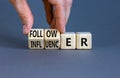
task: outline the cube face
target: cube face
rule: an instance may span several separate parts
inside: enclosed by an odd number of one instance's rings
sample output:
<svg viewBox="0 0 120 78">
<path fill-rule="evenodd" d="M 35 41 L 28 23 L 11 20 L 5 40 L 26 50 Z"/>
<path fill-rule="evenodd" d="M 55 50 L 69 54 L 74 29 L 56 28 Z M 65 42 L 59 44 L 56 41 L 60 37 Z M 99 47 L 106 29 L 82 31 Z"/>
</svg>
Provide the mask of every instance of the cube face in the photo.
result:
<svg viewBox="0 0 120 78">
<path fill-rule="evenodd" d="M 44 39 L 44 29 L 31 29 L 29 34 L 28 35 L 28 39 Z"/>
<path fill-rule="evenodd" d="M 58 39 L 54 40 L 50 39 L 52 40 L 45 40 L 45 49 L 59 49 L 60 47 L 60 40 Z"/>
<path fill-rule="evenodd" d="M 69 33 L 61 34 L 61 49 L 75 49 L 76 47 L 75 43 L 76 45 L 76 37 L 74 32 L 67 32 Z"/>
<path fill-rule="evenodd" d="M 76 48 L 79 49 L 92 49 L 92 34 L 89 32 L 77 32 L 76 35 Z"/>
<path fill-rule="evenodd" d="M 29 47 L 28 45 L 29 49 L 44 49 L 44 40 L 42 39 L 30 39 L 28 42 Z"/>
<path fill-rule="evenodd" d="M 31 29 L 29 34 L 28 35 L 28 45 L 29 49 L 44 49 L 44 29 Z"/>
<path fill-rule="evenodd" d="M 45 29 L 45 49 L 59 49 L 60 47 L 60 32 L 58 30 L 54 29 Z"/>
</svg>

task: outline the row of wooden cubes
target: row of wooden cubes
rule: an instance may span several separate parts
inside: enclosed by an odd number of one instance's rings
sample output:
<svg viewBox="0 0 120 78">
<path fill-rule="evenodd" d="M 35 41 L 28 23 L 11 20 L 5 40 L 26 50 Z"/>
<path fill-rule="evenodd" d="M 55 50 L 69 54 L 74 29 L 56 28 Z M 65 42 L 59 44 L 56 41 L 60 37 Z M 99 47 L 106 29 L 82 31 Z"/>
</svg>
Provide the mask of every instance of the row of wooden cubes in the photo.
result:
<svg viewBox="0 0 120 78">
<path fill-rule="evenodd" d="M 55 29 L 31 29 L 29 34 L 28 35 L 28 45 L 29 49 L 92 49 L 92 34 L 89 32 L 75 32 L 77 33 L 73 32 L 67 32 L 63 34 L 59 34 L 61 33 Z"/>
</svg>

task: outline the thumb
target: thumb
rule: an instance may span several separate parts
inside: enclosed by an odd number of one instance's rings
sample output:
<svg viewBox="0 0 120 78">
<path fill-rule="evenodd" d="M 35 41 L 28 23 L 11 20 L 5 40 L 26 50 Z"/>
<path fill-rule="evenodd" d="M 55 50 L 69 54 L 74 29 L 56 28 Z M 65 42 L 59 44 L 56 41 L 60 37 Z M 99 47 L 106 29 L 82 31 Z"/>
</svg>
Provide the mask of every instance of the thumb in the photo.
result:
<svg viewBox="0 0 120 78">
<path fill-rule="evenodd" d="M 33 16 L 30 9 L 26 0 L 10 0 L 11 3 L 15 8 L 22 22 L 23 28 L 23 34 L 27 35 L 32 27 L 33 25 L 33 20 L 34 22 L 33 17 Z"/>
</svg>

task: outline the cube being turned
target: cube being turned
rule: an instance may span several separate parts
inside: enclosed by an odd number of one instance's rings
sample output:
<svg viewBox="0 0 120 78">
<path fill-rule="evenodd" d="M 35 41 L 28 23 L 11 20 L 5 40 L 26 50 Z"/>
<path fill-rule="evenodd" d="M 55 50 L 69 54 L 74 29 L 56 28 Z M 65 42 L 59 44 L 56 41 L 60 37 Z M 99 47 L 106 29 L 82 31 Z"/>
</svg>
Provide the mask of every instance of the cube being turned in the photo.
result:
<svg viewBox="0 0 120 78">
<path fill-rule="evenodd" d="M 58 30 L 54 29 L 45 29 L 45 49 L 59 49 L 60 47 L 60 32 Z"/>
<path fill-rule="evenodd" d="M 76 48 L 79 49 L 92 49 L 92 34 L 89 32 L 77 32 L 76 35 L 76 41 L 77 39 L 76 44 Z"/>
<path fill-rule="evenodd" d="M 61 49 L 75 49 L 76 47 L 75 43 L 76 45 L 76 36 L 74 32 L 66 32 L 68 33 L 61 34 Z"/>
<path fill-rule="evenodd" d="M 31 49 L 44 49 L 44 29 L 31 29 L 28 35 L 28 47 Z"/>
</svg>

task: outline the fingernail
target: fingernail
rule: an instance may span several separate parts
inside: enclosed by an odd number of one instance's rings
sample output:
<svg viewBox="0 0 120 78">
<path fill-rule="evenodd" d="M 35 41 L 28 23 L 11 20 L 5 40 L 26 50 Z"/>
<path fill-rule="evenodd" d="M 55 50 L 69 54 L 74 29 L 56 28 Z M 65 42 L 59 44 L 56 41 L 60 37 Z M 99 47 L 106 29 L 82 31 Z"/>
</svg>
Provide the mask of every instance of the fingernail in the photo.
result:
<svg viewBox="0 0 120 78">
<path fill-rule="evenodd" d="M 23 25 L 23 33 L 24 35 L 28 34 L 28 29 L 27 25 Z"/>
</svg>

